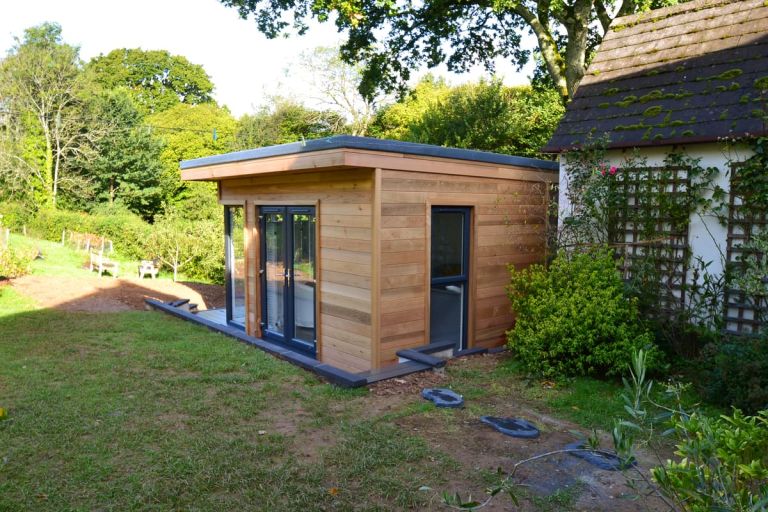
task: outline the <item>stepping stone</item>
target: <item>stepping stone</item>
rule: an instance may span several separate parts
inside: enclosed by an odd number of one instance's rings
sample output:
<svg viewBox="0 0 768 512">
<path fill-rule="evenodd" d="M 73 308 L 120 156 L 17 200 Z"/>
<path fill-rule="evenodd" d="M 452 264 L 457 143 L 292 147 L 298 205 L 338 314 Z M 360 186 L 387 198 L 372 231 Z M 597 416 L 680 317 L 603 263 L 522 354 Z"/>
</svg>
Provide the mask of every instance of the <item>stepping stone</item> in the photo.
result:
<svg viewBox="0 0 768 512">
<path fill-rule="evenodd" d="M 506 418 L 487 416 L 481 416 L 480 421 L 492 427 L 498 431 L 506 435 L 518 438 L 537 438 L 540 434 L 538 428 L 526 420 L 517 418 Z"/>
<path fill-rule="evenodd" d="M 566 445 L 565 449 L 570 450 L 585 450 L 569 452 L 570 455 L 582 459 L 591 464 L 601 469 L 609 471 L 617 471 L 622 469 L 626 469 L 618 456 L 614 454 L 598 452 L 588 449 L 585 441 L 579 441 Z M 635 466 L 637 462 L 633 459 L 630 463 L 631 466 Z"/>
<path fill-rule="evenodd" d="M 424 388 L 421 393 L 422 397 L 435 403 L 436 407 L 442 407 L 455 408 L 462 407 L 464 403 L 464 400 L 462 396 L 447 388 Z"/>
</svg>

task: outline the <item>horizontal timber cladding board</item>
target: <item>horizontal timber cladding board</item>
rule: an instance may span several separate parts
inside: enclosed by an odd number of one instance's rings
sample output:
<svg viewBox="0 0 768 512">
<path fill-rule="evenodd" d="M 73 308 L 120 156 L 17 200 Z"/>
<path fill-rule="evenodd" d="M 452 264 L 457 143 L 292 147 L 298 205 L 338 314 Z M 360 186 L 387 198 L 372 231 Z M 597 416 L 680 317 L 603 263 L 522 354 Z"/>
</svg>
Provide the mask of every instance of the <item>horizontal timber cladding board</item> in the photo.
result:
<svg viewBox="0 0 768 512">
<path fill-rule="evenodd" d="M 363 276 L 342 272 L 333 271 L 323 268 L 321 270 L 323 283 L 330 282 L 343 284 L 369 290 L 371 289 L 371 276 Z"/>
<path fill-rule="evenodd" d="M 416 228 L 425 226 L 425 216 L 422 211 L 422 215 L 410 215 L 388 216 L 382 218 L 381 225 L 382 228 Z"/>
<path fill-rule="evenodd" d="M 398 217 L 403 216 L 425 216 L 425 205 L 420 203 L 389 203 L 387 204 L 382 204 L 382 217 L 394 216 Z M 382 218 L 382 223 L 385 221 Z"/>
<path fill-rule="evenodd" d="M 369 217 L 372 212 L 372 208 L 371 204 L 362 203 L 338 204 L 331 203 L 322 205 L 323 215 L 330 215 L 357 216 Z"/>
<path fill-rule="evenodd" d="M 231 184 L 235 186 L 265 186 L 277 184 L 288 184 L 299 183 L 303 186 L 307 187 L 319 183 L 333 183 L 344 182 L 349 183 L 349 187 L 360 187 L 371 188 L 372 184 L 372 172 L 368 169 L 345 169 L 339 170 L 316 172 L 318 171 L 284 173 L 261 175 L 249 177 L 233 178 L 222 180 L 223 183 Z"/>
<path fill-rule="evenodd" d="M 495 235 L 502 237 L 509 237 L 522 234 L 544 234 L 546 226 L 542 223 L 535 223 L 533 224 L 510 224 L 488 225 L 479 225 L 477 231 L 479 236 Z"/>
<path fill-rule="evenodd" d="M 369 325 L 365 325 L 337 317 L 326 314 L 321 314 L 321 320 L 324 326 L 330 326 L 353 334 L 357 334 L 366 337 L 370 337 L 372 332 L 372 327 Z"/>
<path fill-rule="evenodd" d="M 470 178 L 441 177 L 441 179 L 411 179 L 389 178 L 382 181 L 382 191 L 406 191 L 433 192 L 441 194 L 449 193 L 496 194 L 513 194 L 536 195 L 544 193 L 549 184 L 535 182 L 496 180 L 486 180 L 480 181 Z"/>
<path fill-rule="evenodd" d="M 342 190 L 322 192 L 315 192 L 298 190 L 291 192 L 291 188 L 286 186 L 285 192 L 273 193 L 263 193 L 257 188 L 245 188 L 229 189 L 222 185 L 222 194 L 221 201 L 234 201 L 251 200 L 256 204 L 274 204 L 295 205 L 310 204 L 317 201 L 341 204 L 358 204 L 362 202 L 370 201 L 371 193 L 351 190 Z"/>
<path fill-rule="evenodd" d="M 354 372 L 359 372 L 366 371 L 371 369 L 370 359 L 356 356 L 345 353 L 337 344 L 334 344 L 332 339 L 328 350 L 323 352 L 323 363 L 324 363 Z"/>
<path fill-rule="evenodd" d="M 381 229 L 379 234 L 382 241 L 395 240 L 413 240 L 424 239 L 426 236 L 426 227 L 423 225 L 419 227 L 411 227 L 387 228 Z"/>
<path fill-rule="evenodd" d="M 408 202 L 425 204 L 428 201 L 434 204 L 455 202 L 458 198 L 469 204 L 504 205 L 526 205 L 539 206 L 544 205 L 546 200 L 544 194 L 508 194 L 504 193 L 494 194 L 454 193 L 434 193 L 418 191 L 382 191 L 382 201 L 388 203 L 408 203 Z"/>
<path fill-rule="evenodd" d="M 403 251 L 401 252 L 383 252 L 381 256 L 381 265 L 392 265 L 412 263 L 424 263 L 424 251 Z"/>
<path fill-rule="evenodd" d="M 487 245 L 476 249 L 477 256 L 481 257 L 485 257 L 505 255 L 510 257 L 509 262 L 515 264 L 517 258 L 524 258 L 532 255 L 540 258 L 543 248 L 544 241 L 538 236 L 535 243 L 519 243 L 517 238 L 509 243 L 503 244 L 498 244 L 498 242 L 503 242 L 503 240 L 499 241 L 494 245 Z"/>
<path fill-rule="evenodd" d="M 426 242 L 425 238 L 420 238 L 422 239 L 386 240 L 381 241 L 381 249 L 383 253 L 390 252 L 406 252 L 418 250 L 423 252 L 426 248 Z"/>
<path fill-rule="evenodd" d="M 344 261 L 361 264 L 370 265 L 372 260 L 372 256 L 370 252 L 365 252 L 346 250 L 342 250 L 324 247 L 321 247 L 320 256 L 323 259 L 329 259 L 339 261 Z"/>
<path fill-rule="evenodd" d="M 504 333 L 514 322 L 505 288 L 509 280 L 508 264 L 520 268 L 543 260 L 545 252 L 545 231 L 548 220 L 547 184 L 533 179 L 529 181 L 384 170 L 382 174 L 381 269 L 381 299 L 378 312 L 381 323 L 381 363 L 397 361 L 396 350 L 427 344 L 429 280 L 429 206 L 464 206 L 472 208 L 473 241 L 470 250 L 473 261 L 469 300 L 470 327 L 469 340 L 475 346 L 490 347 L 504 343 Z"/>
<path fill-rule="evenodd" d="M 324 226 L 354 227 L 355 228 L 371 228 L 371 216 L 354 216 L 345 214 L 341 215 L 329 214 L 324 209 L 323 214 L 320 218 L 320 224 Z"/>
<path fill-rule="evenodd" d="M 346 353 L 360 357 L 370 358 L 370 338 L 366 336 L 360 335 L 327 325 L 323 329 L 323 339 L 326 343 L 329 338 L 337 341 L 339 345 L 343 348 Z"/>
<path fill-rule="evenodd" d="M 381 301 L 381 313 L 384 315 L 391 313 L 396 313 L 400 312 L 420 309 L 423 311 L 425 307 L 425 298 L 422 291 L 418 294 L 410 297 L 406 296 L 402 296 Z"/>
<path fill-rule="evenodd" d="M 349 227 L 327 226 L 323 225 L 321 221 L 322 231 L 322 237 L 326 236 L 336 238 L 368 241 L 372 240 L 372 231 L 370 227 L 362 228 Z"/>
<path fill-rule="evenodd" d="M 320 247 L 323 248 L 342 250 L 357 252 L 370 252 L 372 248 L 371 240 L 356 240 L 345 238 L 341 238 L 326 236 L 326 234 L 321 228 L 321 234 Z M 321 204 L 321 210 L 325 208 Z"/>
<path fill-rule="evenodd" d="M 369 277 L 371 276 L 371 267 L 370 263 L 354 263 L 347 261 L 331 260 L 333 259 L 325 258 L 321 261 L 322 270 L 320 272 L 331 271 Z M 321 278 L 324 282 L 327 278 L 323 273 Z"/>
</svg>

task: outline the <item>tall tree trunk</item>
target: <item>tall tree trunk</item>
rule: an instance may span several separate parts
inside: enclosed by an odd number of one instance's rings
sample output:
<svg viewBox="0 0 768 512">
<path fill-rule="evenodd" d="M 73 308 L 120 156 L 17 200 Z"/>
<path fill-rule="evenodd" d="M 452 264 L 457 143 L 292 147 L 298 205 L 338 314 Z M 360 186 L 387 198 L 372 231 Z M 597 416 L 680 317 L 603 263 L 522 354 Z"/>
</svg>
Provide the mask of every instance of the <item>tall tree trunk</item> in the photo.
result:
<svg viewBox="0 0 768 512">
<path fill-rule="evenodd" d="M 55 208 L 57 200 L 58 186 L 60 172 L 61 154 L 60 141 L 57 137 L 56 143 L 57 145 L 57 149 L 55 157 L 54 176 L 53 175 L 52 199 L 53 205 Z"/>
<path fill-rule="evenodd" d="M 49 205 L 53 204 L 55 207 L 55 199 L 52 203 L 52 189 L 54 178 L 54 159 L 52 138 L 49 127 L 44 116 L 38 116 L 39 121 L 40 121 L 45 140 L 45 166 L 42 178 L 43 178 L 42 189 L 46 196 L 44 200 Z"/>
</svg>

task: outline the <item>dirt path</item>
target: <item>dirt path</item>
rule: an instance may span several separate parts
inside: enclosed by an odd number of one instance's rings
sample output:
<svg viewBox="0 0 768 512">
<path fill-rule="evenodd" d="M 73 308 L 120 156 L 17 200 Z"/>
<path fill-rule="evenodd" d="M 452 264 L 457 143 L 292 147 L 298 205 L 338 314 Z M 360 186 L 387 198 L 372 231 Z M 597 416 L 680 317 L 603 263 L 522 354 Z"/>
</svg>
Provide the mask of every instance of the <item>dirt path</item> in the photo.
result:
<svg viewBox="0 0 768 512">
<path fill-rule="evenodd" d="M 166 301 L 181 299 L 189 299 L 201 309 L 210 309 L 224 307 L 225 303 L 224 286 L 195 283 L 184 283 L 161 279 L 118 278 L 93 276 L 71 277 L 29 275 L 11 281 L 11 286 L 20 293 L 34 300 L 42 307 L 73 311 L 110 312 L 144 309 L 144 299 L 151 298 Z"/>
<path fill-rule="evenodd" d="M 590 434 L 588 430 L 572 422 L 555 417 L 538 403 L 493 393 L 483 397 L 469 400 L 466 408 L 423 414 L 408 414 L 393 421 L 404 430 L 423 437 L 434 449 L 448 453 L 465 468 L 465 473 L 459 473 L 443 489 L 452 492 L 459 491 L 465 495 L 469 492 L 476 498 L 484 499 L 484 488 L 471 476 L 482 473 L 490 478 L 500 468 L 508 472 L 515 463 L 539 454 L 561 450 L 578 439 L 574 433 Z M 635 498 L 636 492 L 629 487 L 625 475 L 619 471 L 605 471 L 569 454 L 561 453 L 521 466 L 514 481 L 524 499 L 519 507 L 515 507 L 507 496 L 499 496 L 486 510 L 512 510 L 520 512 L 571 511 L 631 512 L 667 510 L 656 496 Z M 425 387 L 452 387 L 455 383 L 450 372 L 424 372 L 382 382 L 371 386 L 371 396 L 366 397 L 366 411 L 373 416 L 402 410 L 407 404 L 423 403 L 419 392 Z M 538 439 L 517 439 L 503 435 L 480 422 L 479 415 L 524 418 L 536 424 L 542 432 Z M 499 354 L 451 360 L 449 366 L 491 372 L 505 355 Z M 639 465 L 645 472 L 656 463 L 650 454 L 639 451 Z M 612 444 L 606 433 L 601 433 L 600 445 L 610 451 Z"/>
</svg>

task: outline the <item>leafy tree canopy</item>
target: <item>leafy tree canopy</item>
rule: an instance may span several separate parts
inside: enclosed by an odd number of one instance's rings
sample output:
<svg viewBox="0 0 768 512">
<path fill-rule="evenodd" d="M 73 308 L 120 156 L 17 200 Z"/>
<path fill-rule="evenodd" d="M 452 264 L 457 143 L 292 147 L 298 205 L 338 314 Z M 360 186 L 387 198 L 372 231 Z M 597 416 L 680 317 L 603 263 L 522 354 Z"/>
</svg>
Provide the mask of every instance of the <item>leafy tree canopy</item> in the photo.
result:
<svg viewBox="0 0 768 512">
<path fill-rule="evenodd" d="M 0 107 L 4 112 L 3 118 L 5 128 L 1 131 L 0 157 L 5 163 L 0 170 L 0 181 L 10 188 L 20 187 L 35 191 L 31 194 L 38 203 L 55 204 L 61 187 L 74 186 L 77 177 L 67 172 L 68 159 L 86 150 L 88 135 L 82 129 L 84 116 L 82 95 L 85 90 L 78 48 L 64 43 L 61 38 L 61 27 L 53 22 L 26 29 L 23 39 L 16 39 L 16 43 L 0 63 Z"/>
<path fill-rule="evenodd" d="M 113 89 L 117 87 L 126 87 L 131 91 L 137 104 L 144 113 L 157 113 L 168 109 L 180 103 L 194 105 L 212 102 L 213 83 L 202 66 L 190 62 L 184 56 L 172 55 L 166 50 L 117 49 L 93 59 L 89 62 L 87 68 L 93 80 L 106 89 Z"/>
<path fill-rule="evenodd" d="M 199 193 L 206 198 L 203 202 L 216 201 L 214 190 L 208 183 L 182 183 L 180 179 L 179 161 L 228 152 L 233 146 L 237 123 L 228 110 L 211 103 L 192 105 L 182 103 L 162 112 L 147 117 L 146 122 L 164 142 L 165 146 L 161 154 L 164 196 L 169 204 L 181 202 Z"/>
<path fill-rule="evenodd" d="M 494 59 L 501 57 L 521 66 L 529 60 L 533 49 L 522 47 L 524 33 L 533 33 L 537 42 L 536 51 L 559 93 L 566 99 L 572 96 L 585 71 L 588 60 L 614 17 L 674 3 L 678 0 L 425 0 L 421 2 L 397 0 L 220 0 L 224 5 L 236 8 L 243 19 L 253 15 L 259 28 L 267 37 L 274 38 L 282 34 L 291 26 L 301 34 L 308 30 L 307 19 L 314 18 L 322 22 L 334 19 L 339 31 L 346 31 L 347 38 L 342 48 L 342 55 L 348 63 L 362 62 L 365 67 L 360 91 L 370 98 L 376 89 L 404 91 L 412 71 L 424 65 L 432 67 L 445 62 L 450 70 L 461 72 L 476 64 L 482 64 L 492 71 Z"/>
<path fill-rule="evenodd" d="M 318 111 L 307 107 L 295 101 L 283 98 L 272 98 L 272 105 L 263 107 L 256 113 L 252 115 L 245 115 L 240 120 L 235 149 L 253 148 L 285 143 L 295 142 L 302 139 L 311 139 L 324 137 L 345 132 L 345 120 L 342 115 L 331 110 Z"/>
<path fill-rule="evenodd" d="M 442 81 L 428 77 L 423 80 L 402 100 L 384 109 L 379 113 L 373 132 L 382 137 L 447 146 L 484 150 L 521 156 L 540 157 L 539 150 L 551 136 L 565 110 L 555 90 L 535 90 L 528 86 L 506 87 L 498 80 L 488 81 L 451 87 Z"/>
<path fill-rule="evenodd" d="M 163 146 L 162 141 L 151 134 L 149 127 L 142 124 L 142 116 L 134 104 L 128 91 L 123 88 L 112 91 L 103 92 L 93 97 L 94 108 L 99 118 L 108 125 L 106 132 L 95 144 L 96 157 L 83 162 L 84 172 L 94 182 L 96 199 L 110 204 L 121 203 L 131 211 L 149 219 L 159 212 L 162 205 L 163 193 L 161 186 L 162 166 L 160 157 Z"/>
</svg>

